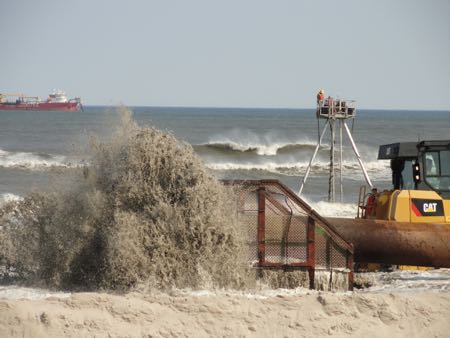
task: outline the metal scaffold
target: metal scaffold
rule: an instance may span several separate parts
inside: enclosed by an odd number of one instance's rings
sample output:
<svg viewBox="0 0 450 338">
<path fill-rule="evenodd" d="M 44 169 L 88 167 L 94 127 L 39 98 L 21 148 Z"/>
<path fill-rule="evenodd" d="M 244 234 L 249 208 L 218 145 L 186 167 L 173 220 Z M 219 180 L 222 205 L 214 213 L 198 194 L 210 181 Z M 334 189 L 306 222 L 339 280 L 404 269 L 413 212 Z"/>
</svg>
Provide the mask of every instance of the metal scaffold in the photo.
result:
<svg viewBox="0 0 450 338">
<path fill-rule="evenodd" d="M 317 144 L 309 163 L 298 194 L 301 195 L 306 182 L 319 149 L 321 147 L 324 136 L 328 129 L 330 132 L 330 153 L 329 176 L 329 180 L 328 201 L 335 202 L 336 198 L 335 181 L 336 161 L 335 154 L 336 134 L 337 128 L 339 132 L 339 172 L 340 194 L 340 202 L 343 202 L 343 131 L 344 129 L 350 141 L 352 148 L 361 168 L 365 179 L 370 188 L 374 188 L 365 168 L 356 145 L 346 121 L 356 117 L 355 101 L 351 100 L 343 100 L 339 99 L 335 100 L 329 96 L 327 99 L 318 100 L 316 114 L 318 121 L 318 132 L 319 136 Z M 325 120 L 325 125 L 320 133 L 320 120 Z"/>
</svg>

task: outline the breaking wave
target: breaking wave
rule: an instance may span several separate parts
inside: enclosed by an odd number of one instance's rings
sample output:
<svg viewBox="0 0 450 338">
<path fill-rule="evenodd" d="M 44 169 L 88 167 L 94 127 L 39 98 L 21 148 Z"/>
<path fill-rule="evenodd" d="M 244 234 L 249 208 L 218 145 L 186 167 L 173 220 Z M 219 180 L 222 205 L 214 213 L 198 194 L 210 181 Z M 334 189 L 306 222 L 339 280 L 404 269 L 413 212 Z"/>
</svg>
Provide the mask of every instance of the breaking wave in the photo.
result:
<svg viewBox="0 0 450 338">
<path fill-rule="evenodd" d="M 211 163 L 206 163 L 207 167 L 214 170 L 255 170 L 276 171 L 280 171 L 286 169 L 293 169 L 300 170 L 306 168 L 307 164 L 301 164 L 297 162 L 291 162 L 279 163 L 275 161 L 271 162 L 266 161 L 262 163 L 239 163 L 233 162 Z"/>
<path fill-rule="evenodd" d="M 80 165 L 69 161 L 67 157 L 60 155 L 49 154 L 45 153 L 33 152 L 11 152 L 0 149 L 0 167 L 7 168 L 37 169 L 43 169 L 53 167 L 60 167 L 71 168 Z"/>
<path fill-rule="evenodd" d="M 262 156 L 272 156 L 284 153 L 293 153 L 304 150 L 313 150 L 316 145 L 316 141 L 305 138 L 297 138 L 289 137 L 279 130 L 270 131 L 263 134 L 258 134 L 251 130 L 245 129 L 237 128 L 225 132 L 219 135 L 212 136 L 206 143 L 195 145 L 194 148 L 202 152 L 218 152 L 224 154 L 236 152 L 239 153 L 251 153 Z"/>
<path fill-rule="evenodd" d="M 303 175 L 308 167 L 309 162 L 288 161 L 284 162 L 268 161 L 252 162 L 239 162 L 235 161 L 231 162 L 219 162 L 214 163 L 210 162 L 206 162 L 207 167 L 213 170 L 258 170 L 271 172 L 275 172 L 282 175 L 293 176 Z M 372 176 L 386 179 L 386 177 L 390 178 L 390 171 L 389 164 L 384 161 L 375 161 L 364 163 L 366 169 Z M 359 179 L 359 176 L 354 178 L 354 174 L 362 171 L 358 162 L 347 162 L 343 162 L 343 170 L 344 176 L 348 176 L 351 178 Z M 329 170 L 329 162 L 314 162 L 312 169 L 313 173 L 326 174 Z M 337 172 L 340 168 L 336 168 Z"/>
<path fill-rule="evenodd" d="M 279 153 L 283 153 L 305 150 L 312 150 L 317 146 L 313 143 L 275 143 L 269 144 L 247 143 L 243 143 L 231 141 L 224 141 L 222 142 L 211 142 L 204 144 L 196 145 L 194 149 L 203 150 L 200 148 L 210 148 L 221 151 L 226 152 L 249 152 L 264 156 L 271 156 L 276 155 Z"/>
<path fill-rule="evenodd" d="M 194 149 L 204 160 L 206 166 L 210 169 L 220 171 L 263 171 L 288 176 L 300 176 L 304 175 L 314 150 L 317 145 L 317 141 L 302 137 L 296 139 L 284 135 L 278 130 L 261 135 L 248 130 L 235 129 L 227 132 L 223 135 L 212 136 L 207 143 L 194 145 Z M 389 162 L 375 160 L 377 156 L 377 149 L 363 144 L 359 150 L 363 156 L 364 165 L 370 175 L 376 179 L 385 180 L 390 177 Z M 343 175 L 349 179 L 360 180 L 362 171 L 350 145 L 344 145 L 343 154 Z M 325 143 L 320 147 L 312 167 L 312 175 L 322 175 L 329 172 L 329 145 Z M 336 171 L 339 172 L 339 151 L 335 152 L 336 160 Z"/>
</svg>

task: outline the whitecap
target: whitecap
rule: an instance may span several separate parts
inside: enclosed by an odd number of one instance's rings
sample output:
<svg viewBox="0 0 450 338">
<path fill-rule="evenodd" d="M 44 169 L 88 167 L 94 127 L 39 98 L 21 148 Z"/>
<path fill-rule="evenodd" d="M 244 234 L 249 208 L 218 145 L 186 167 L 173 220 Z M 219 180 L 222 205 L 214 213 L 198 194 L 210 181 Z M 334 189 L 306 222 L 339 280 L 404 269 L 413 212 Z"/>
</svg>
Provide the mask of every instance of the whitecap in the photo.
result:
<svg viewBox="0 0 450 338">
<path fill-rule="evenodd" d="M 22 152 L 11 152 L 0 149 L 0 167 L 7 168 L 39 169 L 43 169 L 53 167 L 75 167 L 78 165 L 76 163 L 72 163 L 68 161 L 67 157 L 61 155 L 57 155 L 44 153 Z"/>
</svg>

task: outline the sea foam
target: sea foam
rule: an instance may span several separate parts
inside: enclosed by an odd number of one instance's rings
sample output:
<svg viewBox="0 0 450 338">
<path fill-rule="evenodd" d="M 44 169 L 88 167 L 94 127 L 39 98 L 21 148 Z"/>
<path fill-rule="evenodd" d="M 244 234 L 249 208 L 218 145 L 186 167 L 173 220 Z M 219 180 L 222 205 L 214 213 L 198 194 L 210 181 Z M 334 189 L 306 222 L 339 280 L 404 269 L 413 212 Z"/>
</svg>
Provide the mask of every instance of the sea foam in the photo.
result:
<svg viewBox="0 0 450 338">
<path fill-rule="evenodd" d="M 10 193 L 4 193 L 0 194 L 0 206 L 4 205 L 3 204 L 15 201 L 19 201 L 23 199 L 21 196 Z"/>
<path fill-rule="evenodd" d="M 255 161 L 248 161 L 207 159 L 205 164 L 209 168 L 215 170 L 263 170 L 289 176 L 298 176 L 304 174 L 309 164 L 308 159 L 304 159 L 301 161 L 297 161 L 293 160 L 287 161 L 283 159 L 267 159 Z M 370 162 L 364 163 L 364 166 L 371 176 L 377 179 L 386 179 L 386 177 L 390 177 L 390 172 L 389 165 L 382 161 L 372 161 Z M 359 163 L 356 161 L 343 161 L 343 174 L 345 178 L 361 180 L 360 175 L 356 176 L 354 174 L 363 174 Z M 329 170 L 329 162 L 315 161 L 312 166 L 312 173 L 326 174 Z M 339 163 L 335 168 L 336 172 L 339 172 Z"/>
<path fill-rule="evenodd" d="M 53 167 L 76 167 L 78 164 L 69 162 L 68 158 L 64 156 L 51 154 L 31 152 L 13 152 L 7 151 L 0 149 L 0 167 L 8 168 L 37 169 L 43 169 Z"/>
</svg>

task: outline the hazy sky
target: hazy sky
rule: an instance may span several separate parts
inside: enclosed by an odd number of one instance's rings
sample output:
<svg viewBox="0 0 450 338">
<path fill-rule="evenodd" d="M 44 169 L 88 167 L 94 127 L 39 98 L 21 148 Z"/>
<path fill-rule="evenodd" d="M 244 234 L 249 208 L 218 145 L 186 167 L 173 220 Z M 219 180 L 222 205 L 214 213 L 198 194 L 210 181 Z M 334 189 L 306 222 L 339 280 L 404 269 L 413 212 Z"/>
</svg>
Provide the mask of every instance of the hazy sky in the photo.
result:
<svg viewBox="0 0 450 338">
<path fill-rule="evenodd" d="M 315 105 L 315 94 L 322 86 L 328 95 L 356 99 L 360 108 L 425 109 L 450 109 L 450 1 L 376 0 L 311 1 L 291 0 L 178 0 L 141 1 L 133 0 L 114 1 L 78 0 L 0 0 L 0 29 L 2 40 L 0 47 L 0 92 L 23 92 L 44 97 L 54 88 L 64 89 L 70 97 L 81 96 L 85 104 L 112 104 L 166 106 L 270 107 L 307 108 Z"/>
</svg>

